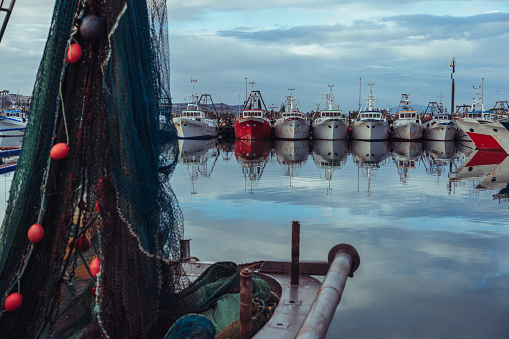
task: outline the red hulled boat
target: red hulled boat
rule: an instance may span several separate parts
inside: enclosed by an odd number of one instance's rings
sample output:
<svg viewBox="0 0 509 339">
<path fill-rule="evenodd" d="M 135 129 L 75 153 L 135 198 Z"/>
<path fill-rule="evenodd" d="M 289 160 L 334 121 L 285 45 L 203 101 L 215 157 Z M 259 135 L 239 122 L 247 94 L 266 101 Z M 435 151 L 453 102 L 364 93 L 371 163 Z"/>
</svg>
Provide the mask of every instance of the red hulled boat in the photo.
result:
<svg viewBox="0 0 509 339">
<path fill-rule="evenodd" d="M 271 136 L 271 127 L 270 120 L 266 118 L 265 113 L 267 110 L 260 93 L 261 92 L 252 90 L 249 97 L 246 101 L 243 109 L 239 117 L 236 119 L 234 127 L 235 133 L 235 138 L 240 139 L 269 139 Z"/>
</svg>

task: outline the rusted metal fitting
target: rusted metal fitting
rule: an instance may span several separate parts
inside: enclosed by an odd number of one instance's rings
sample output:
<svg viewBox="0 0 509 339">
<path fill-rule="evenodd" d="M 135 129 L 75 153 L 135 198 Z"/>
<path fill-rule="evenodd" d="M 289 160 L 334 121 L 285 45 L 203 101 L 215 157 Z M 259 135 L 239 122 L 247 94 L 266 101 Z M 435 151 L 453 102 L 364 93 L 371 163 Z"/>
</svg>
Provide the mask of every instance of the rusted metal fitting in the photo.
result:
<svg viewBox="0 0 509 339">
<path fill-rule="evenodd" d="M 252 279 L 253 271 L 249 268 L 243 268 L 240 273 L 240 314 L 239 339 L 246 339 L 251 338 L 251 316 L 252 294 Z"/>
</svg>

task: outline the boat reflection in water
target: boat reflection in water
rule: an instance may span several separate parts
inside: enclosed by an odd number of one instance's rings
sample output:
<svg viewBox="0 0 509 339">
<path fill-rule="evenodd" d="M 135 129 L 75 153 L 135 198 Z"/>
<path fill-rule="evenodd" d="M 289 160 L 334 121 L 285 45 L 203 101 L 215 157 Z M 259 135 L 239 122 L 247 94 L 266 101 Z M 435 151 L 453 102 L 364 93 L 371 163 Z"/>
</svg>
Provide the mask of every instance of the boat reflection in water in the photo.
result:
<svg viewBox="0 0 509 339">
<path fill-rule="evenodd" d="M 17 147 L 15 148 L 21 147 L 23 142 L 24 136 L 1 136 L 0 139 L 0 147 L 8 148 L 13 147 Z"/>
<path fill-rule="evenodd" d="M 407 184 L 408 174 L 408 169 L 416 169 L 416 163 L 419 162 L 423 153 L 423 142 L 413 142 L 391 141 L 392 158 L 396 164 L 400 178 L 401 183 Z"/>
<path fill-rule="evenodd" d="M 367 178 L 368 182 L 367 195 L 371 196 L 371 181 L 376 175 L 376 171 L 385 161 L 389 156 L 389 141 L 385 140 L 381 141 L 370 141 L 352 140 L 352 154 L 354 163 L 358 165 L 359 169 L 362 169 L 363 176 Z M 358 176 L 358 182 L 359 180 L 359 174 Z"/>
<path fill-rule="evenodd" d="M 331 193 L 331 181 L 334 170 L 339 169 L 346 163 L 348 156 L 348 144 L 346 140 L 313 140 L 313 146 L 312 157 L 320 173 L 320 178 L 329 181 L 329 186 L 327 190 L 327 194 Z"/>
<path fill-rule="evenodd" d="M 309 140 L 305 139 L 301 140 L 285 140 L 277 139 L 275 142 L 275 146 L 276 158 L 278 162 L 283 167 L 284 175 L 290 177 L 289 187 L 292 187 L 292 178 L 297 174 L 295 170 L 299 168 L 306 163 L 310 153 L 310 144 Z"/>
<path fill-rule="evenodd" d="M 505 152 L 484 150 L 474 150 L 460 166 L 456 169 L 454 178 L 452 178 L 453 182 L 468 181 L 478 182 L 475 186 L 475 190 L 500 190 L 498 194 L 492 196 L 497 199 L 509 198 L 509 158 Z"/>
<path fill-rule="evenodd" d="M 453 164 L 456 158 L 456 150 L 454 141 L 443 141 L 425 140 L 424 145 L 425 162 L 424 163 L 428 174 L 436 175 L 438 179 L 440 177 L 444 170 L 448 170 L 450 174 L 453 168 Z"/>
<path fill-rule="evenodd" d="M 187 172 L 192 184 L 192 189 L 191 194 L 197 194 L 195 186 L 197 180 L 199 176 L 210 177 L 216 162 L 219 156 L 218 143 L 217 137 L 212 139 L 178 139 L 179 147 L 179 163 L 187 165 Z M 209 159 L 215 159 L 210 169 L 208 169 L 208 163 Z"/>
<path fill-rule="evenodd" d="M 235 139 L 235 147 L 234 151 L 237 162 L 242 165 L 242 172 L 245 178 L 245 190 L 247 190 L 247 182 L 250 181 L 250 193 L 253 193 L 253 186 L 256 181 L 260 180 L 264 169 L 268 161 L 271 151 L 271 141 L 267 139 Z"/>
</svg>

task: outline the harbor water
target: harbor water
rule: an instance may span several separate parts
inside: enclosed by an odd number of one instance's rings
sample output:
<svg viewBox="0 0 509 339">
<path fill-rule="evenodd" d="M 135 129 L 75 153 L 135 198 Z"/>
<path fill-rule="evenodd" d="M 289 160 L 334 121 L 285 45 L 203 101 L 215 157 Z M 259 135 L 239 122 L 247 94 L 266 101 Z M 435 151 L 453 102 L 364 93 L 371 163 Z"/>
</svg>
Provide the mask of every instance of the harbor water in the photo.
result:
<svg viewBox="0 0 509 339">
<path fill-rule="evenodd" d="M 338 243 L 348 243 L 356 247 L 361 257 L 361 264 L 354 277 L 347 281 L 345 292 L 329 329 L 328 338 L 509 338 L 509 249 L 508 202 L 497 194 L 508 184 L 500 181 L 490 189 L 479 189 L 483 177 L 456 180 L 463 161 L 472 157 L 472 146 L 445 142 L 416 143 L 297 141 L 228 142 L 213 140 L 180 140 L 181 156 L 171 182 L 184 216 L 185 237 L 191 239 L 191 254 L 202 260 L 248 262 L 270 258 L 291 259 L 291 221 L 298 220 L 301 225 L 300 260 L 326 260 L 329 249 Z M 505 168 L 501 164 L 495 169 L 502 179 Z"/>
<path fill-rule="evenodd" d="M 184 237 L 191 240 L 191 255 L 207 261 L 229 261 L 244 263 L 267 259 L 291 259 L 291 224 L 294 219 L 301 222 L 300 260 L 327 260 L 328 251 L 337 243 L 349 243 L 357 249 L 361 258 L 361 264 L 354 277 L 348 279 L 344 293 L 328 332 L 327 338 L 505 338 L 509 335 L 509 251 L 508 203 L 505 193 L 509 178 L 509 169 L 505 165 L 506 154 L 498 153 L 476 158 L 472 145 L 449 142 L 405 143 L 347 141 L 230 141 L 214 139 L 210 140 L 179 140 L 180 158 L 170 182 L 184 217 Z M 2 220 L 13 173 L 0 176 L 0 212 Z"/>
</svg>

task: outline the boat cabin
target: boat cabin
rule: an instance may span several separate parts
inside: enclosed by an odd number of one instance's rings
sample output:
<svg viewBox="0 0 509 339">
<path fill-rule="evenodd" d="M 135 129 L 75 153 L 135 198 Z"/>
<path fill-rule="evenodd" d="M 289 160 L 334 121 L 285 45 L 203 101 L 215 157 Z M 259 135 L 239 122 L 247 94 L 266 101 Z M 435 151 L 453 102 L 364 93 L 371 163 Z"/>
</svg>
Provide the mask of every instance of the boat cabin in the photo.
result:
<svg viewBox="0 0 509 339">
<path fill-rule="evenodd" d="M 295 112 L 286 112 L 282 113 L 281 117 L 283 118 L 298 117 L 303 118 L 303 113 L 294 111 Z"/>
<path fill-rule="evenodd" d="M 261 110 L 243 110 L 242 113 L 242 118 L 246 118 L 251 117 L 260 118 L 264 117 L 263 111 Z"/>
<path fill-rule="evenodd" d="M 368 119 L 377 120 L 382 120 L 383 118 L 382 113 L 378 111 L 361 111 L 359 115 L 357 120 L 370 120 Z"/>
<path fill-rule="evenodd" d="M 189 118 L 194 120 L 198 120 L 207 118 L 204 112 L 200 110 L 183 110 L 181 114 L 181 117 L 185 118 Z"/>
<path fill-rule="evenodd" d="M 400 111 L 402 112 L 398 112 L 398 119 L 407 119 L 405 120 L 417 119 L 418 117 L 417 111 Z"/>
<path fill-rule="evenodd" d="M 333 111 L 329 110 L 325 110 L 320 112 L 320 117 L 325 118 L 342 117 L 343 117 L 342 111 L 338 110 Z"/>
<path fill-rule="evenodd" d="M 484 120 L 493 121 L 495 118 L 494 112 L 490 111 L 472 111 L 467 113 L 467 118 L 478 120 Z"/>
</svg>

